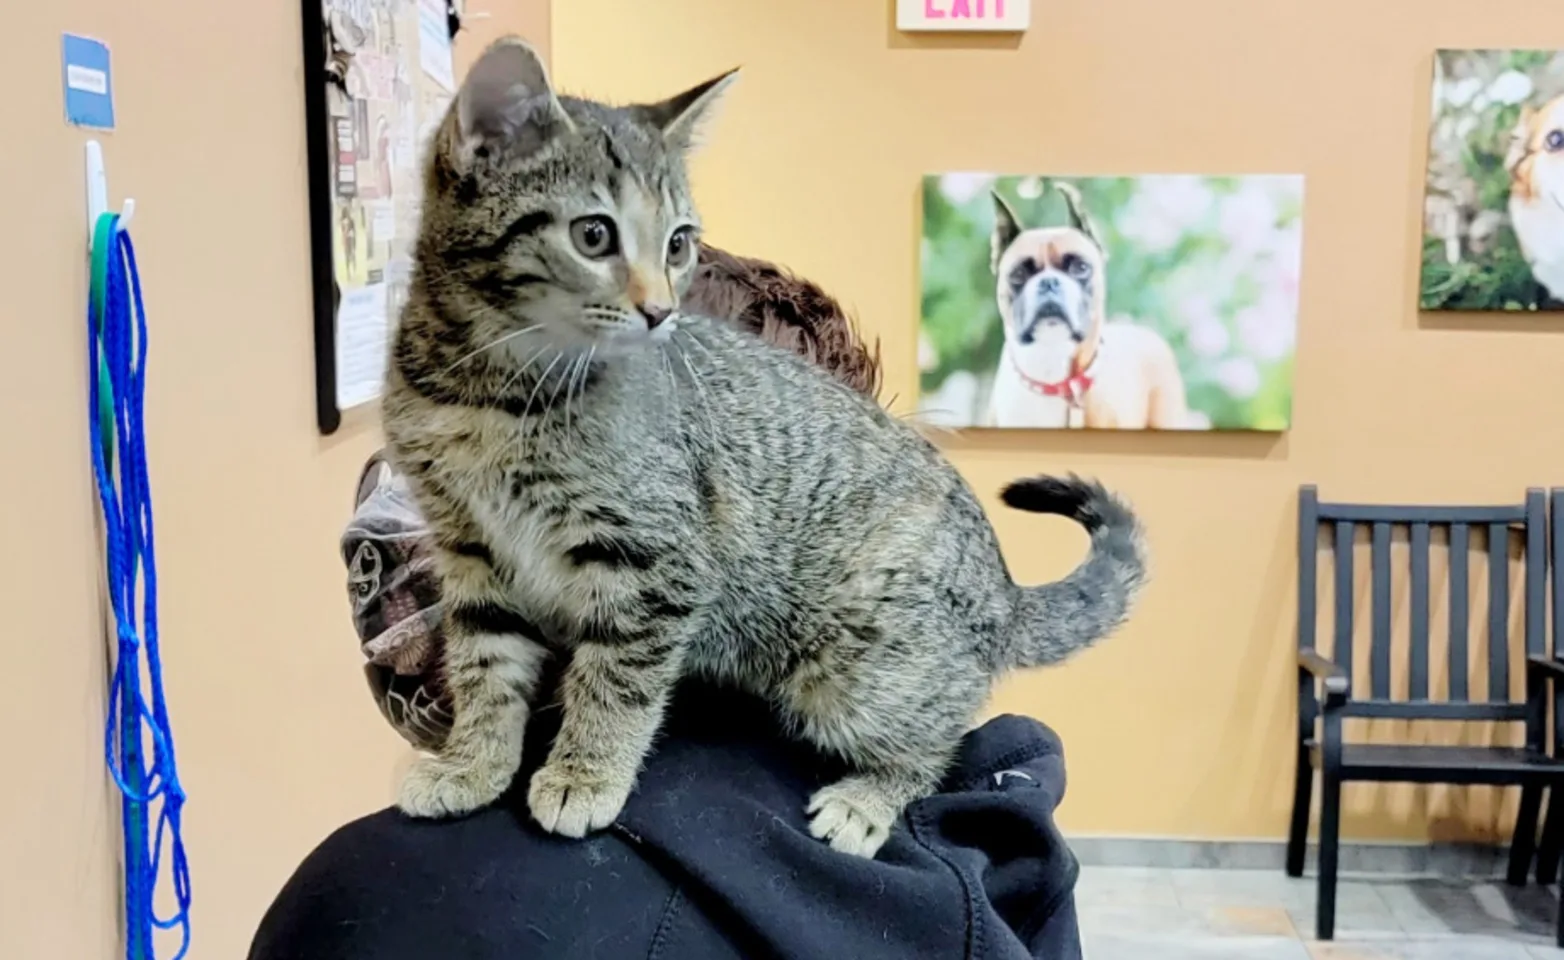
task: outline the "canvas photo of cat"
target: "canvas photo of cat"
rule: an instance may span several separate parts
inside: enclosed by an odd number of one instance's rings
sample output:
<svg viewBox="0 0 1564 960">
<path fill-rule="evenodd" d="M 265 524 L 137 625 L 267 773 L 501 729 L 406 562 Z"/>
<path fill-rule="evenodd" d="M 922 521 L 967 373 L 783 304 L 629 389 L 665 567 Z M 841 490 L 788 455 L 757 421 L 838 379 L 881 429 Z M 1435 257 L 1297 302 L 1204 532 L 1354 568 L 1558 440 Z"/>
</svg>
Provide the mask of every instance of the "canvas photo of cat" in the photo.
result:
<svg viewBox="0 0 1564 960">
<path fill-rule="evenodd" d="M 1543 50 L 1441 50 L 1434 59 L 1420 285 L 1421 309 L 1440 311 L 1555 311 L 1564 309 L 1564 52 Z"/>
<path fill-rule="evenodd" d="M 1087 177 L 1001 176 L 982 173 L 948 173 L 924 178 L 919 340 L 920 414 L 928 422 L 959 428 L 1283 431 L 1291 422 L 1302 232 L 1303 177 L 1290 175 Z"/>
</svg>

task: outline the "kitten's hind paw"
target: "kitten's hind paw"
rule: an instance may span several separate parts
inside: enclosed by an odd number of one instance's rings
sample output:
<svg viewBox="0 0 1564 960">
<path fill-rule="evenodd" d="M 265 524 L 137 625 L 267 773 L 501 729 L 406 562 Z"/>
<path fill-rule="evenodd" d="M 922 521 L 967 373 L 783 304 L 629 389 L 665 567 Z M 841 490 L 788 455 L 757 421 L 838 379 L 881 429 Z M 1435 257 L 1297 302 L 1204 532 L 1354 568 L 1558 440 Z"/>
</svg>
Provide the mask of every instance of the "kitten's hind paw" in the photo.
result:
<svg viewBox="0 0 1564 960">
<path fill-rule="evenodd" d="M 439 756 L 421 756 L 402 780 L 397 806 L 409 816 L 421 818 L 439 818 L 461 816 L 493 803 L 508 786 L 514 772 L 482 764 L 462 764 Z"/>
<path fill-rule="evenodd" d="M 895 806 L 873 782 L 861 778 L 851 777 L 816 791 L 805 811 L 811 815 L 810 832 L 815 838 L 829 841 L 832 848 L 841 852 L 872 859 L 887 839 L 898 811 Z"/>
<path fill-rule="evenodd" d="M 575 838 L 584 837 L 587 833 L 605 828 L 612 824 L 627 802 L 633 783 L 631 779 L 603 779 L 568 770 L 550 762 L 538 770 L 531 780 L 528 797 L 529 807 L 534 819 L 548 832 Z"/>
</svg>

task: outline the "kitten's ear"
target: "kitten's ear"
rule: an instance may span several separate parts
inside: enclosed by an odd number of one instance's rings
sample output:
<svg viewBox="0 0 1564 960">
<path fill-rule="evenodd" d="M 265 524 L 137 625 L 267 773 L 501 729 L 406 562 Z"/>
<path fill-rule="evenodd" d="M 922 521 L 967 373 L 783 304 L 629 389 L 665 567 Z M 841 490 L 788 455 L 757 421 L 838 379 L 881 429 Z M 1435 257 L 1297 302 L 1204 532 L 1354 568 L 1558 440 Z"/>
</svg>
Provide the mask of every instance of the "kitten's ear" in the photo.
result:
<svg viewBox="0 0 1564 960">
<path fill-rule="evenodd" d="M 1013 210 L 996 189 L 992 194 L 995 210 L 995 225 L 991 243 L 991 268 L 996 274 L 1005 252 L 1023 230 Z"/>
<path fill-rule="evenodd" d="M 660 103 L 640 106 L 640 111 L 650 124 L 659 129 L 668 145 L 680 151 L 688 150 L 696 143 L 696 136 L 717 103 L 737 79 L 740 69 L 735 68 Z"/>
<path fill-rule="evenodd" d="M 470 69 L 457 96 L 458 134 L 463 151 L 469 153 L 481 145 L 495 151 L 522 156 L 535 152 L 559 131 L 572 129 L 572 125 L 551 86 L 546 67 L 534 49 L 520 38 L 508 37 L 494 42 Z"/>
</svg>

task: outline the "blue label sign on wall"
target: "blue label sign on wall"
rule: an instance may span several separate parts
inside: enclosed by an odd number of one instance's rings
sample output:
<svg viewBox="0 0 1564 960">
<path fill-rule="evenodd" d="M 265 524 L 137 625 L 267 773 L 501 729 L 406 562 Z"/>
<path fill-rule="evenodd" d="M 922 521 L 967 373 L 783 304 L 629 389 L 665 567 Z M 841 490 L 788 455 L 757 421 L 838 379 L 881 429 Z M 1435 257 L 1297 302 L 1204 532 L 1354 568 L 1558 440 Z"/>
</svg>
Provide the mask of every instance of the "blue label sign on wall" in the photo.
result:
<svg viewBox="0 0 1564 960">
<path fill-rule="evenodd" d="M 63 72 L 66 113 L 69 122 L 76 125 L 112 131 L 115 124 L 109 49 L 104 43 L 88 38 L 67 34 L 63 37 Z"/>
</svg>

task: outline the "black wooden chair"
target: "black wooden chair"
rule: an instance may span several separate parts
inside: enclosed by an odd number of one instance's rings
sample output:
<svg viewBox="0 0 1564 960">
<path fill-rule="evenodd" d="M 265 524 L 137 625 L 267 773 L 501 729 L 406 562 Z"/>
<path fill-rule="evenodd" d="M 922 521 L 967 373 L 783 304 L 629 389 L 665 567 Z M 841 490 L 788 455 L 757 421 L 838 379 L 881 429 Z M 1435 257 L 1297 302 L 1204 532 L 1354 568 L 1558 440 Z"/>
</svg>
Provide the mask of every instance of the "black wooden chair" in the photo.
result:
<svg viewBox="0 0 1564 960">
<path fill-rule="evenodd" d="M 1507 876 L 1510 882 L 1524 885 L 1534 852 L 1543 788 L 1564 785 L 1564 760 L 1547 752 L 1548 703 L 1564 693 L 1564 666 L 1546 650 L 1546 509 L 1543 491 L 1531 489 L 1522 504 L 1510 506 L 1393 506 L 1320 502 L 1313 485 L 1300 490 L 1298 546 L 1298 731 L 1295 799 L 1287 852 L 1287 872 L 1294 877 L 1303 875 L 1314 768 L 1322 773 L 1322 808 L 1319 830 L 1317 940 L 1330 941 L 1334 933 L 1342 783 L 1350 781 L 1514 785 L 1525 788 Z M 1526 744 L 1521 747 L 1356 744 L 1343 742 L 1343 721 L 1348 718 L 1524 722 Z M 1447 699 L 1431 700 L 1429 676 L 1430 532 L 1438 526 L 1448 530 L 1449 657 Z M 1468 680 L 1469 633 L 1468 566 L 1472 527 L 1485 529 L 1488 552 L 1487 698 L 1473 699 Z M 1410 558 L 1410 637 L 1406 700 L 1392 696 L 1391 528 L 1407 527 Z M 1511 532 L 1519 527 L 1524 539 L 1525 701 L 1515 702 L 1510 697 L 1509 613 L 1509 547 Z M 1367 683 L 1354 683 L 1353 658 L 1355 526 L 1370 529 L 1370 642 Z M 1316 648 L 1317 567 L 1321 527 L 1328 529 L 1334 554 L 1334 648 L 1329 658 Z"/>
</svg>

